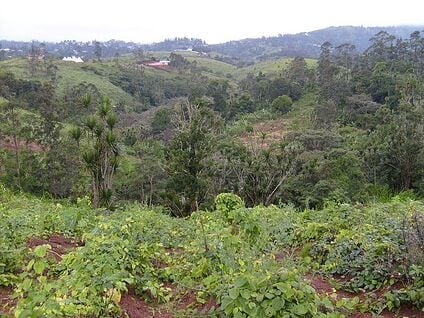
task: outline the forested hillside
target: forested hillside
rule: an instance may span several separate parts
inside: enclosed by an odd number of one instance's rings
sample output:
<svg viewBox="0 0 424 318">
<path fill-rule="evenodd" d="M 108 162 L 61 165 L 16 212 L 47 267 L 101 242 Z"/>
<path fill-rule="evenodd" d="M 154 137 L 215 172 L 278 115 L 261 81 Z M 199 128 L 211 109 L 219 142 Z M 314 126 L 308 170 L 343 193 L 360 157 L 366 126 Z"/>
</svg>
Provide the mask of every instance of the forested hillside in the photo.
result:
<svg viewBox="0 0 424 318">
<path fill-rule="evenodd" d="M 126 54 L 104 55 L 99 43 L 91 58 L 81 63 L 63 61 L 36 42 L 25 56 L 10 58 L 0 62 L 0 311 L 18 317 L 126 317 L 244 317 L 369 317 L 380 314 L 384 317 L 421 317 L 424 309 L 423 229 L 424 163 L 424 34 L 418 30 L 400 38 L 383 30 L 371 35 L 368 47 L 356 49 L 352 43 L 321 41 L 316 59 L 307 58 L 315 54 L 278 54 L 259 62 L 263 53 L 243 56 L 243 63 L 236 63 L 231 54 L 201 53 L 158 46 L 161 51 L 136 50 Z M 178 39 L 183 43 L 205 44 L 197 39 Z"/>
<path fill-rule="evenodd" d="M 418 30 L 422 30 L 423 26 L 372 27 L 339 26 L 295 34 L 287 34 L 270 37 L 255 38 L 229 42 L 210 46 L 211 50 L 232 58 L 239 63 L 266 60 L 271 58 L 300 56 L 314 58 L 319 57 L 321 44 L 327 41 L 332 43 L 334 47 L 348 43 L 354 46 L 358 53 L 361 53 L 369 47 L 371 38 L 380 31 L 384 31 L 398 38 L 407 39 L 412 32 Z"/>
</svg>

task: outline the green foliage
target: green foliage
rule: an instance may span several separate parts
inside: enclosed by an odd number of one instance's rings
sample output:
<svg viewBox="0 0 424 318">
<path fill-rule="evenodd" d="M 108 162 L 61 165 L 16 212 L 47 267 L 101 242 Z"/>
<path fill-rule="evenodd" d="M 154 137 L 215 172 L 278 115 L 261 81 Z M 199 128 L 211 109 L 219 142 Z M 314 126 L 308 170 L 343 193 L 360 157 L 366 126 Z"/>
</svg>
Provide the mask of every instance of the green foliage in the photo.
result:
<svg viewBox="0 0 424 318">
<path fill-rule="evenodd" d="M 97 107 L 97 114 L 88 116 L 83 120 L 84 135 L 85 137 L 81 152 L 81 156 L 92 178 L 93 194 L 93 206 L 96 207 L 104 206 L 109 208 L 112 204 L 112 186 L 113 176 L 117 167 L 117 159 L 119 154 L 118 139 L 115 128 L 118 120 L 117 115 L 113 112 L 111 102 L 108 97 L 103 97 L 101 102 Z M 70 135 L 76 142 L 79 147 L 81 144 L 82 131 L 81 127 L 75 127 L 70 130 Z M 91 98 L 89 95 L 85 95 L 83 101 L 86 107 L 90 104 Z"/>
<path fill-rule="evenodd" d="M 396 200 L 390 203 L 369 206 L 329 205 L 323 210 L 297 211 L 291 207 L 256 207 L 248 210 L 240 198 L 230 193 L 223 193 L 216 198 L 217 212 L 194 212 L 189 218 L 175 218 L 139 205 L 129 205 L 125 209 L 107 214 L 93 212 L 86 198 L 73 205 L 13 194 L 1 187 L 0 198 L 0 241 L 2 245 L 0 256 L 0 283 L 13 286 L 19 301 L 14 311 L 17 317 L 53 316 L 58 317 L 75 316 L 120 317 L 120 298 L 131 286 L 137 294 L 151 304 L 163 302 L 172 307 L 176 288 L 189 288 L 197 291 L 197 299 L 202 302 L 212 297 L 217 300 L 216 314 L 234 317 L 280 317 L 284 316 L 323 317 L 342 317 L 357 309 L 357 298 L 333 300 L 316 292 L 302 277 L 305 271 L 317 270 L 324 274 L 350 277 L 342 283 L 347 290 L 375 290 L 380 287 L 397 286 L 397 282 L 409 282 L 400 288 L 394 288 L 379 300 L 378 306 L 393 309 L 409 301 L 419 308 L 422 304 L 422 266 L 405 252 L 402 230 L 404 214 L 412 216 L 423 206 L 420 202 Z M 56 252 L 48 245 L 41 245 L 28 250 L 26 243 L 32 237 L 48 237 L 53 233 L 83 242 L 56 261 L 52 256 Z M 278 252 L 290 248 L 302 250 L 299 255 L 288 256 L 283 260 L 275 258 Z M 230 223 L 225 213 L 232 215 Z"/>
<path fill-rule="evenodd" d="M 165 196 L 175 215 L 185 216 L 198 209 L 199 205 L 205 201 L 207 184 L 206 181 L 207 172 L 210 165 L 208 163 L 209 157 L 214 148 L 217 132 L 221 124 L 219 116 L 218 116 L 204 105 L 191 105 L 189 104 L 181 107 L 174 123 L 176 132 L 172 142 L 166 150 L 166 157 L 168 164 L 167 170 L 169 176 L 167 184 L 167 192 Z"/>
<path fill-rule="evenodd" d="M 230 213 L 234 211 L 245 207 L 245 203 L 244 202 L 239 196 L 232 193 L 220 193 L 215 199 L 215 204 L 216 210 L 222 213 L 226 218 L 230 220 L 231 218 Z"/>
<path fill-rule="evenodd" d="M 274 111 L 277 112 L 284 114 L 290 111 L 293 103 L 292 99 L 288 96 L 286 95 L 282 95 L 273 100 L 271 106 Z"/>
<path fill-rule="evenodd" d="M 283 270 L 275 272 L 263 272 L 259 269 L 242 273 L 235 274 L 233 284 L 227 287 L 227 291 L 222 295 L 221 302 L 221 307 L 227 316 L 234 317 L 289 317 L 293 316 L 310 317 L 326 317 L 326 314 L 319 314 L 319 310 L 320 301 L 313 288 L 301 281 L 300 277 L 293 271 L 289 271 Z M 336 315 L 335 318 L 342 315 Z"/>
<path fill-rule="evenodd" d="M 171 119 L 172 111 L 169 109 L 163 108 L 165 109 L 160 109 L 156 111 L 153 117 L 151 124 L 153 134 L 157 134 L 163 132 L 166 128 L 170 128 Z"/>
</svg>

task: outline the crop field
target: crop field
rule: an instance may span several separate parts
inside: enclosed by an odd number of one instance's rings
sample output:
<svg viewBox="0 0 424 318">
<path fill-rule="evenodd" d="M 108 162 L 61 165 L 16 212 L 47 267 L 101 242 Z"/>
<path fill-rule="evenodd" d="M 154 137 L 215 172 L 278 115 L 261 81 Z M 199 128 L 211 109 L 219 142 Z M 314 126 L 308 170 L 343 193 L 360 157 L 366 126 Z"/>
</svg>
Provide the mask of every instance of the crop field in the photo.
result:
<svg viewBox="0 0 424 318">
<path fill-rule="evenodd" d="M 217 210 L 197 212 L 187 218 L 173 218 L 160 208 L 151 209 L 138 205 L 131 205 L 114 211 L 90 209 L 87 197 L 73 204 L 12 193 L 0 187 L 0 313 L 6 317 L 370 317 L 374 314 L 386 317 L 423 317 L 424 297 L 424 270 L 422 261 L 423 253 L 419 235 L 420 227 L 423 223 L 423 203 L 398 197 L 389 202 L 370 205 L 330 205 L 321 210 L 298 211 L 289 206 L 245 208 L 241 199 L 232 194 L 220 194 L 215 201 Z"/>
</svg>

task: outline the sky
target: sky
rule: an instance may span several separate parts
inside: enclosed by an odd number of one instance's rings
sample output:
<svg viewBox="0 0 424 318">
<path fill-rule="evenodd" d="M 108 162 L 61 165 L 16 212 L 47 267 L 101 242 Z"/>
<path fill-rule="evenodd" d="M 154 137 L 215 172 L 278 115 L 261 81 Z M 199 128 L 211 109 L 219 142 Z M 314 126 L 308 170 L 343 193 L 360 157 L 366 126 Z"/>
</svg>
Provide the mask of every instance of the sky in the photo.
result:
<svg viewBox="0 0 424 318">
<path fill-rule="evenodd" d="M 377 0 L 316 0 L 243 0 L 151 0 L 147 1 L 139 0 L 1 0 L 0 9 L 0 39 L 53 41 L 70 40 L 88 41 L 93 40 L 106 41 L 112 39 L 145 43 L 159 42 L 164 39 L 184 36 L 204 39 L 211 44 L 251 37 L 272 36 L 280 34 L 304 32 L 327 27 L 347 25 L 366 26 L 424 25 L 424 0 L 385 1 Z"/>
</svg>

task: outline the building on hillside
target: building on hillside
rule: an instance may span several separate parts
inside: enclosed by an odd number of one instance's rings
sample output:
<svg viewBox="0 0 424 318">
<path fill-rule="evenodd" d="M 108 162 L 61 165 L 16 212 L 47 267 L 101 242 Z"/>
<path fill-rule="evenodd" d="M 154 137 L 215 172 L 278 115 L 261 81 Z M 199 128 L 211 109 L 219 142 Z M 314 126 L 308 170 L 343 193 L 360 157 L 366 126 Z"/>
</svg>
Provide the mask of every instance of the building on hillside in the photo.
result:
<svg viewBox="0 0 424 318">
<path fill-rule="evenodd" d="M 85 62 L 81 59 L 81 57 L 72 56 L 70 57 L 65 57 L 61 60 L 66 61 L 68 61 L 77 63 L 81 63 Z"/>
<path fill-rule="evenodd" d="M 170 62 L 171 61 L 165 60 L 156 61 L 154 60 L 150 60 L 152 61 L 147 61 L 143 62 L 144 65 L 149 66 L 169 66 Z"/>
<path fill-rule="evenodd" d="M 161 60 L 159 61 L 152 60 L 148 61 L 144 61 L 143 64 L 143 65 L 156 68 L 163 69 L 167 69 L 170 65 L 170 61 L 168 60 Z"/>
</svg>

